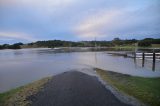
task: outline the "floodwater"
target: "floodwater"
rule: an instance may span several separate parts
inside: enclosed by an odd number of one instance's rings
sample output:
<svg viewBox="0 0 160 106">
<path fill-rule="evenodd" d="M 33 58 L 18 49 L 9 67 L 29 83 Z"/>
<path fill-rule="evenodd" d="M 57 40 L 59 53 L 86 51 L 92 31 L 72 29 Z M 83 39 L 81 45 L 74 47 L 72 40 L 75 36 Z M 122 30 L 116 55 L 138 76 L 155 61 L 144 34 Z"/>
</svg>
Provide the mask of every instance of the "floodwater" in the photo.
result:
<svg viewBox="0 0 160 106">
<path fill-rule="evenodd" d="M 26 84 L 44 77 L 55 75 L 66 71 L 74 70 L 78 70 L 91 69 L 96 67 L 99 68 L 106 70 L 127 74 L 135 76 L 150 77 L 159 77 L 160 75 L 160 62 L 156 60 L 156 64 L 155 71 L 152 71 L 152 61 L 146 61 L 144 67 L 142 67 L 141 62 L 141 60 L 137 60 L 135 63 L 135 60 L 131 58 L 125 58 L 121 56 L 115 56 L 108 54 L 107 55 L 107 51 L 95 52 L 56 52 L 55 50 L 51 49 L 44 49 L 40 48 L 42 49 L 32 49 L 10 50 L 0 50 L 0 92 L 3 92 Z"/>
</svg>

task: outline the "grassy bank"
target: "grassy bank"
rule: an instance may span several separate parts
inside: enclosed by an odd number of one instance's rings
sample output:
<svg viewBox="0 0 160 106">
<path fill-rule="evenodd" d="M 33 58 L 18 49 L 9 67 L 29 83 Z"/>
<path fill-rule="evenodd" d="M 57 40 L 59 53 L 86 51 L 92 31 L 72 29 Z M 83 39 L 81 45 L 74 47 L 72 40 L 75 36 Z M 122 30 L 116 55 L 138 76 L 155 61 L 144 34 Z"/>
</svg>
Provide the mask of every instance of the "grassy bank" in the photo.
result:
<svg viewBox="0 0 160 106">
<path fill-rule="evenodd" d="M 156 48 L 160 48 L 160 44 L 152 44 L 151 46 L 147 47 L 143 47 L 137 46 L 139 47 L 132 45 L 128 45 L 118 46 L 112 47 L 116 49 L 122 48 L 120 49 L 128 49 L 133 50 L 137 48 L 140 49 L 149 49 Z"/>
<path fill-rule="evenodd" d="M 152 44 L 152 47 L 159 48 L 160 48 L 160 44 Z"/>
<path fill-rule="evenodd" d="M 39 90 L 43 88 L 43 85 L 49 81 L 50 77 L 46 78 L 36 81 L 25 86 L 20 87 L 9 91 L 4 93 L 0 93 L 0 106 L 26 106 L 29 104 L 31 103 L 28 101 L 27 102 L 27 97 L 32 96 L 30 95 L 36 94 Z"/>
<path fill-rule="evenodd" d="M 101 76 L 102 79 L 110 84 L 114 87 L 115 87 L 122 92 L 123 92 L 136 98 L 144 103 L 145 103 L 151 106 L 160 106 L 160 78 L 149 78 L 135 77 L 118 73 L 107 71 L 99 69 L 95 69 L 97 73 Z"/>
</svg>

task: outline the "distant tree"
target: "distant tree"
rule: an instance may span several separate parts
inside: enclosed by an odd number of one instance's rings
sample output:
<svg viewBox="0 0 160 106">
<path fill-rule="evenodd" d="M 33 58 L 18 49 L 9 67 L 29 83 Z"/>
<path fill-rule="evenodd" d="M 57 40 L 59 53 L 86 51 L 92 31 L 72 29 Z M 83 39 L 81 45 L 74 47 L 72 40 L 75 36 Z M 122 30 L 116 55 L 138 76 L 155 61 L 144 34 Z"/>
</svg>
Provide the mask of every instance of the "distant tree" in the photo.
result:
<svg viewBox="0 0 160 106">
<path fill-rule="evenodd" d="M 2 45 L 3 49 L 9 49 L 10 44 L 9 46 L 9 44 L 4 44 Z"/>
<path fill-rule="evenodd" d="M 121 39 L 117 37 L 118 38 L 114 38 L 113 41 L 120 41 Z"/>
<path fill-rule="evenodd" d="M 9 49 L 21 49 L 21 45 L 23 45 L 23 43 L 16 43 L 14 44 L 9 46 Z"/>
<path fill-rule="evenodd" d="M 29 43 L 26 45 L 32 46 L 35 44 L 33 43 Z"/>
<path fill-rule="evenodd" d="M 123 40 L 123 44 L 126 45 L 131 45 L 137 43 L 137 40 L 135 39 L 128 39 L 130 40 L 127 39 L 125 40 Z"/>
<path fill-rule="evenodd" d="M 142 40 L 146 41 L 153 41 L 155 39 L 151 38 L 146 38 Z"/>
<path fill-rule="evenodd" d="M 4 46 L 0 45 L 0 49 L 3 49 L 3 47 Z"/>
<path fill-rule="evenodd" d="M 142 40 L 149 42 L 153 44 L 160 44 L 160 39 L 147 38 L 146 38 Z"/>
<path fill-rule="evenodd" d="M 17 45 L 24 45 L 24 44 L 20 42 L 18 43 L 14 43 Z"/>
<path fill-rule="evenodd" d="M 138 42 L 138 46 L 143 47 L 147 47 L 151 46 L 151 42 L 143 40 Z"/>
<path fill-rule="evenodd" d="M 144 38 L 146 39 L 141 40 L 138 42 L 138 46 L 145 46 L 143 47 L 147 46 L 145 47 L 150 46 L 152 45 L 150 44 L 160 44 L 160 39 L 148 38 Z"/>
<path fill-rule="evenodd" d="M 112 42 L 114 45 L 122 45 L 123 43 L 123 41 L 119 38 L 114 38 Z"/>
<path fill-rule="evenodd" d="M 154 39 L 152 42 L 152 44 L 160 44 L 160 39 Z"/>
</svg>

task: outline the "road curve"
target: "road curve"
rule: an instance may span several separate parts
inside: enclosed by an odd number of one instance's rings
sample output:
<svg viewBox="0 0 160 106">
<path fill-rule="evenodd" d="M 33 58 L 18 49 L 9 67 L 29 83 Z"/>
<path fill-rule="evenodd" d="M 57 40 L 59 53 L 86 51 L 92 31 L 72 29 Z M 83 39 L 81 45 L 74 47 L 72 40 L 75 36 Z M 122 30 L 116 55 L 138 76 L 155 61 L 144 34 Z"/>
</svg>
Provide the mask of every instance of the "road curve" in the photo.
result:
<svg viewBox="0 0 160 106">
<path fill-rule="evenodd" d="M 92 76 L 76 71 L 69 71 L 71 72 L 66 72 L 55 76 L 45 85 L 43 90 L 42 90 L 36 94 L 29 97 L 28 99 L 33 102 L 32 103 L 31 106 L 130 106 L 126 104 L 125 104 L 120 101 L 108 90 L 100 83 L 96 77 Z"/>
</svg>

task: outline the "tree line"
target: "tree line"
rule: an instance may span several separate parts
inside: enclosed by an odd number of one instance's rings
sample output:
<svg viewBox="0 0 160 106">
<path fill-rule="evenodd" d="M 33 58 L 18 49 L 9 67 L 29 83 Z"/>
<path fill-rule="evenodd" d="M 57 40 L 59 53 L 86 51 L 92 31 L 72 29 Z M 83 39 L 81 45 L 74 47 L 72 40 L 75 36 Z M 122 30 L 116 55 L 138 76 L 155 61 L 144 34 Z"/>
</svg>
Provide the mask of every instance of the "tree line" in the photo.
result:
<svg viewBox="0 0 160 106">
<path fill-rule="evenodd" d="M 129 39 L 125 39 L 125 40 L 118 38 L 114 38 L 113 40 L 109 41 L 104 41 L 106 40 L 102 41 L 80 41 L 76 42 L 70 41 L 54 40 L 44 41 L 38 41 L 34 43 L 30 43 L 27 45 L 37 45 L 39 47 L 47 47 L 51 48 L 58 47 L 93 47 L 97 46 L 102 47 L 111 47 L 118 46 L 133 45 L 138 44 L 138 46 L 143 47 L 148 47 L 152 45 L 153 44 L 160 44 L 160 39 L 148 38 L 142 39 L 144 40 Z"/>
<path fill-rule="evenodd" d="M 0 49 L 21 49 L 21 45 L 23 45 L 23 43 L 16 43 L 11 45 L 7 44 L 0 45 Z"/>
<path fill-rule="evenodd" d="M 133 45 L 138 44 L 138 46 L 143 47 L 148 47 L 152 45 L 153 44 L 160 44 L 160 39 L 148 38 L 146 38 L 142 40 L 130 39 L 126 39 L 114 38 L 113 40 L 109 41 L 81 41 L 76 42 L 74 41 L 70 41 L 56 40 L 40 41 L 30 43 L 26 44 L 20 43 L 16 43 L 11 45 L 7 44 L 0 45 L 0 49 L 22 49 L 20 48 L 24 46 L 23 45 L 30 47 L 46 47 L 50 48 L 59 47 L 93 47 L 97 46 L 102 47 L 111 47 L 118 46 Z"/>
</svg>

